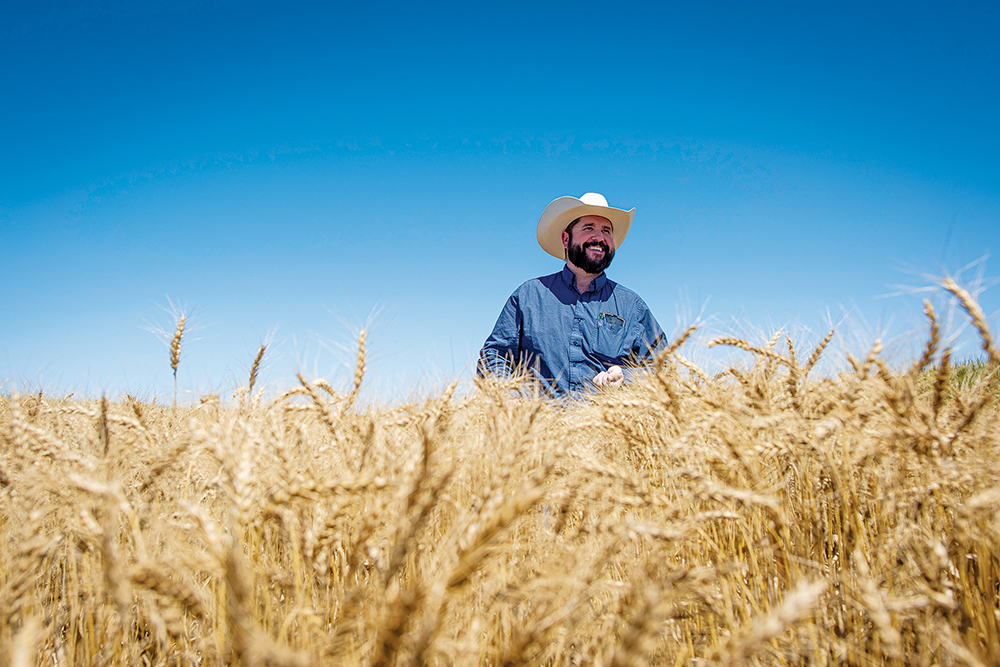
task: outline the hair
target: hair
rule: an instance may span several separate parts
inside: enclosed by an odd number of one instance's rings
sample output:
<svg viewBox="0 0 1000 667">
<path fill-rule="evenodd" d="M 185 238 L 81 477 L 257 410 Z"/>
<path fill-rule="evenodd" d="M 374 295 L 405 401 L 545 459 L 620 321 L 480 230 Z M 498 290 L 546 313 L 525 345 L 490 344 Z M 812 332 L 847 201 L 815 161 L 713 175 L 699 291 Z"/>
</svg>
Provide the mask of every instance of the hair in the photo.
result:
<svg viewBox="0 0 1000 667">
<path fill-rule="evenodd" d="M 582 217 L 582 216 L 575 219 L 571 222 L 569 224 L 565 229 L 564 231 L 570 234 L 571 236 L 573 227 L 579 222 Z"/>
</svg>

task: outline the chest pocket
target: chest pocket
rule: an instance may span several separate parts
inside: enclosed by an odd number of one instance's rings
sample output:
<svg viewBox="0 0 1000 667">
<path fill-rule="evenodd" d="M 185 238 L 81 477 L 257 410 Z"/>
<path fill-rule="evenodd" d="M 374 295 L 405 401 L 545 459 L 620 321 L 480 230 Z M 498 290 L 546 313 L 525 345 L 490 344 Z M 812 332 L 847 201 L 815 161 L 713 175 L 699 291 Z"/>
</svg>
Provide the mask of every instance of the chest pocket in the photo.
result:
<svg viewBox="0 0 1000 667">
<path fill-rule="evenodd" d="M 626 321 L 617 314 L 602 311 L 597 317 L 597 334 L 594 349 L 595 354 L 608 360 L 615 360 L 622 356 L 627 330 Z"/>
</svg>

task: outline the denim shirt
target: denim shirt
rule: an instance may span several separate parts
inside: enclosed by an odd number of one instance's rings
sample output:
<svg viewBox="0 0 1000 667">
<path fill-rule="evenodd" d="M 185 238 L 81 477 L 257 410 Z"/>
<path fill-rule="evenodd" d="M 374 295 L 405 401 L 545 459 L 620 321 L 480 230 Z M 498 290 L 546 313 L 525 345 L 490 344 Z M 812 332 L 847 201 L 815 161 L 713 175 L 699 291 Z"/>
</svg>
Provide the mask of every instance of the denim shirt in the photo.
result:
<svg viewBox="0 0 1000 667">
<path fill-rule="evenodd" d="M 662 330 L 642 299 L 632 291 L 610 280 L 602 272 L 582 295 L 577 291 L 575 276 L 567 265 L 560 272 L 525 282 L 508 299 L 491 333 L 480 352 L 478 372 L 481 376 L 491 373 L 507 377 L 519 366 L 535 376 L 554 395 L 577 395 L 593 387 L 592 378 L 613 365 L 623 366 L 640 364 L 666 346 Z"/>
</svg>

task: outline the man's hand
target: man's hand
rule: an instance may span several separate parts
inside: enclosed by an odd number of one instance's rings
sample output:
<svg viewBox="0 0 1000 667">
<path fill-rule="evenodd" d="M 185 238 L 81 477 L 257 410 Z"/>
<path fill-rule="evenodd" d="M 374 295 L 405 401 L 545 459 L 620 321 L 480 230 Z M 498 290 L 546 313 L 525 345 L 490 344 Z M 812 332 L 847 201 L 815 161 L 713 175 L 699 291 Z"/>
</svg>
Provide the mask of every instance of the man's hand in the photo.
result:
<svg viewBox="0 0 1000 667">
<path fill-rule="evenodd" d="M 624 382 L 624 375 L 622 369 L 616 365 L 612 365 L 607 371 L 603 371 L 597 374 L 593 379 L 594 386 L 603 387 L 607 386 L 617 388 L 622 386 Z"/>
</svg>

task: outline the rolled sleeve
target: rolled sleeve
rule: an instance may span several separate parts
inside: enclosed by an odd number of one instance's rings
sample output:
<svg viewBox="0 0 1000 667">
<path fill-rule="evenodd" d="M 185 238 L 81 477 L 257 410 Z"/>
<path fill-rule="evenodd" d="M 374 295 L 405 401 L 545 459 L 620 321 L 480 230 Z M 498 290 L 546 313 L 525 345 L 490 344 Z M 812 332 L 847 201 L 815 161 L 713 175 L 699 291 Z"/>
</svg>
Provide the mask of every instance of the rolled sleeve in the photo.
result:
<svg viewBox="0 0 1000 667">
<path fill-rule="evenodd" d="M 637 359 L 640 364 L 647 362 L 668 347 L 665 334 L 645 303 L 641 303 L 641 314 L 637 321 L 639 331 L 637 337 Z"/>
<path fill-rule="evenodd" d="M 632 382 L 638 373 L 645 367 L 661 352 L 667 348 L 667 342 L 665 334 L 647 306 L 642 300 L 637 300 L 637 312 L 634 320 L 633 345 L 629 355 L 629 366 L 624 369 L 626 382 Z"/>
</svg>

